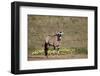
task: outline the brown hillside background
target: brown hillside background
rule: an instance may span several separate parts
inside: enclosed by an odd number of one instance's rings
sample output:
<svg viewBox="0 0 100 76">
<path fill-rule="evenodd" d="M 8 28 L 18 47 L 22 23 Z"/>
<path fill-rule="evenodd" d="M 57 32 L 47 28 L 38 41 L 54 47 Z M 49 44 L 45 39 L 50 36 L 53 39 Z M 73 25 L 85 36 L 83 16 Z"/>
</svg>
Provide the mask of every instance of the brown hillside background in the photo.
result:
<svg viewBox="0 0 100 76">
<path fill-rule="evenodd" d="M 88 25 L 88 18 L 86 17 L 81 17 L 65 16 L 50 16 L 34 15 L 28 15 L 28 51 L 34 51 L 36 49 L 43 49 L 44 41 L 46 36 L 49 35 L 53 35 L 58 31 L 63 31 L 64 33 L 62 39 L 62 43 L 61 47 L 68 48 L 74 47 L 76 48 L 80 47 L 85 48 L 87 48 L 87 36 L 88 32 L 87 34 L 88 29 L 87 31 L 88 27 L 87 29 Z"/>
</svg>

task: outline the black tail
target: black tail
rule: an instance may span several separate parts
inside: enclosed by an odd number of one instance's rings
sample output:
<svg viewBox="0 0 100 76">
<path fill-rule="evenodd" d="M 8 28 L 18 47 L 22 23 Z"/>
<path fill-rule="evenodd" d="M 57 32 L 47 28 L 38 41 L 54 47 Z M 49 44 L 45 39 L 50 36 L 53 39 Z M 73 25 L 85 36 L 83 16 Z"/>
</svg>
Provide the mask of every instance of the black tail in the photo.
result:
<svg viewBox="0 0 100 76">
<path fill-rule="evenodd" d="M 48 56 L 48 44 L 45 42 L 44 48 L 45 56 Z"/>
</svg>

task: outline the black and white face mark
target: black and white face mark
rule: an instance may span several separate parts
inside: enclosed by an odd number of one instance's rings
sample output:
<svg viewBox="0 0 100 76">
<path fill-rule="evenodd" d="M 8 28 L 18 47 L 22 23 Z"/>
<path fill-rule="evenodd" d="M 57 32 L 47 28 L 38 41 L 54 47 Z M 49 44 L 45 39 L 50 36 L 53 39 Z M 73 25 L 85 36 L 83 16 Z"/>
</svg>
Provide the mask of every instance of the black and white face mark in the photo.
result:
<svg viewBox="0 0 100 76">
<path fill-rule="evenodd" d="M 59 42 L 62 38 L 63 32 L 59 32 L 57 34 L 58 40 Z"/>
</svg>

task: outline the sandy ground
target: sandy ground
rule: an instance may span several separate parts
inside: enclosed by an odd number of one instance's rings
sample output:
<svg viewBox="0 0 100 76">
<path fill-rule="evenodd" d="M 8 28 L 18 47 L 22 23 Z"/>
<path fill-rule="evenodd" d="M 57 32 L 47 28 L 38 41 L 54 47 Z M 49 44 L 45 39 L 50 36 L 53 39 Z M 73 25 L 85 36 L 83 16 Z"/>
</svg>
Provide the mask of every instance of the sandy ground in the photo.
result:
<svg viewBox="0 0 100 76">
<path fill-rule="evenodd" d="M 29 62 L 30 61 L 37 60 L 47 60 L 60 59 L 81 59 L 88 58 L 88 56 L 84 54 L 78 54 L 74 55 L 68 54 L 70 55 L 54 55 L 48 56 L 48 58 L 42 55 L 37 55 L 28 57 Z"/>
</svg>

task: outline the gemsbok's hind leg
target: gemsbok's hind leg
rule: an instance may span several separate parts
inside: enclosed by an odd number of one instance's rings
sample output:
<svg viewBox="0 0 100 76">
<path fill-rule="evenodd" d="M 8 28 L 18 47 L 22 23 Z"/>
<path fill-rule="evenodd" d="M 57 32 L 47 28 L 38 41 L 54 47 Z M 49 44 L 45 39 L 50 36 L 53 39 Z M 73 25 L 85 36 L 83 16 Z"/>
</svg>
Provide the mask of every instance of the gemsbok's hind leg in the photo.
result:
<svg viewBox="0 0 100 76">
<path fill-rule="evenodd" d="M 45 45 L 44 52 L 46 57 L 48 58 L 48 48 L 49 48 L 47 43 L 45 43 Z"/>
</svg>

